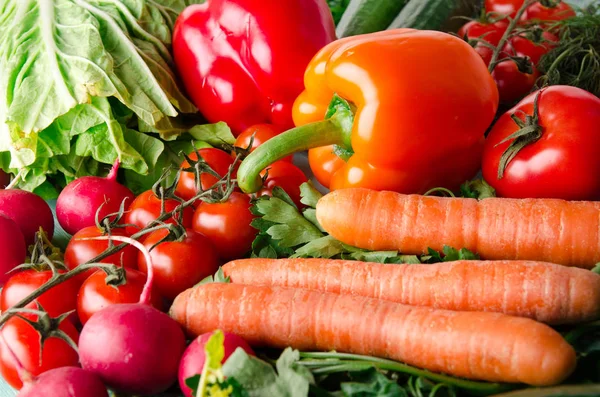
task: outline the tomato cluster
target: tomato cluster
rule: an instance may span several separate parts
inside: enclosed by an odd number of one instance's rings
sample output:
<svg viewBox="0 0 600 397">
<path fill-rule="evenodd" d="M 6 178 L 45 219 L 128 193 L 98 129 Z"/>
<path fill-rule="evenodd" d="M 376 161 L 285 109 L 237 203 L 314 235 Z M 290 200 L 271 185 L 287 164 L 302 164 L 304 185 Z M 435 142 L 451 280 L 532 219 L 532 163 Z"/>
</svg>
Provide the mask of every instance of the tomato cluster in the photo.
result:
<svg viewBox="0 0 600 397">
<path fill-rule="evenodd" d="M 501 102 L 507 105 L 513 104 L 531 92 L 540 74 L 538 67 L 541 57 L 558 44 L 559 39 L 553 32 L 546 30 L 550 22 L 569 18 L 575 15 L 573 10 L 568 4 L 561 2 L 554 6 L 546 6 L 539 2 L 535 2 L 527 8 L 520 18 L 518 24 L 518 28 L 510 32 L 507 40 L 502 47 L 492 73 L 498 87 Z M 469 40 L 488 66 L 492 59 L 494 49 L 498 46 L 509 25 L 506 17 L 515 18 L 518 9 L 523 5 L 524 0 L 486 0 L 485 7 L 486 15 L 480 20 L 473 20 L 462 26 L 457 34 Z"/>
<path fill-rule="evenodd" d="M 237 188 L 219 200 L 212 196 L 207 200 L 199 199 L 178 213 L 177 209 L 182 202 L 194 199 L 197 195 L 215 188 L 216 184 L 231 171 L 231 179 L 235 181 L 238 155 L 248 153 L 283 131 L 270 125 L 260 124 L 249 128 L 237 138 L 234 149 L 230 152 L 215 148 L 204 148 L 190 154 L 181 165 L 181 172 L 173 193 L 165 197 L 165 190 L 152 189 L 139 194 L 128 206 L 121 220 L 115 223 L 85 227 L 75 233 L 66 248 L 64 255 L 65 269 L 58 269 L 59 274 L 74 269 L 100 255 L 116 242 L 108 242 L 107 236 L 130 237 L 149 226 L 165 212 L 176 214 L 160 223 L 178 225 L 168 230 L 163 226 L 149 231 L 138 239 L 146 248 L 152 261 L 153 279 L 149 303 L 161 311 L 180 293 L 216 272 L 223 262 L 243 257 L 249 252 L 258 231 L 250 225 L 255 216 L 251 212 L 251 200 L 255 197 L 241 193 Z M 56 327 L 77 343 L 80 325 L 85 325 L 94 314 L 111 305 L 139 302 L 149 273 L 148 265 L 145 254 L 130 245 L 100 261 L 107 268 L 87 270 L 46 291 L 26 308 L 33 309 L 40 307 L 53 319 L 70 312 L 72 313 Z M 13 352 L 27 371 L 35 376 L 54 368 L 79 365 L 78 353 L 64 340 L 51 337 L 40 346 L 40 331 L 29 322 L 14 316 L 0 331 L 10 349 L 0 342 L 0 373 L 11 386 L 19 389 L 22 385 L 18 367 L 13 359 Z M 41 265 L 17 272 L 9 277 L 0 294 L 0 310 L 5 311 L 36 290 L 53 277 L 53 270 Z M 263 172 L 264 186 L 259 195 L 271 195 L 272 189 L 279 185 L 300 207 L 300 185 L 308 180 L 303 172 L 291 162 L 291 156 L 275 163 Z M 200 191 L 196 191 L 196 176 L 188 170 L 195 165 L 201 157 Z M 19 263 L 24 260 L 24 244 L 14 262 Z M 38 321 L 39 314 L 27 314 L 31 321 Z M 179 235 L 170 237 L 174 229 Z M 226 189 L 215 189 L 222 194 Z M 0 216 L 0 222 L 6 219 Z"/>
</svg>

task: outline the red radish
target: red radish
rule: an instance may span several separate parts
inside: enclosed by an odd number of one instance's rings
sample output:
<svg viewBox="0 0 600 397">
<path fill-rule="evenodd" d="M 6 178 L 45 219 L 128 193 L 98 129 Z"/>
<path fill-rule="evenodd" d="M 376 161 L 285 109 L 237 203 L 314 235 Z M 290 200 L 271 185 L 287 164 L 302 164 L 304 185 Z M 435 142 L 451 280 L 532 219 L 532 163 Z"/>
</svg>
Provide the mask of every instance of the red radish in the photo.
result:
<svg viewBox="0 0 600 397">
<path fill-rule="evenodd" d="M 54 230 L 54 220 L 52 212 L 47 203 L 40 197 L 33 193 L 16 189 L 0 190 L 0 214 L 12 219 L 20 228 L 27 245 L 33 244 L 36 234 L 41 227 L 47 234 L 49 239 L 52 238 Z"/>
<path fill-rule="evenodd" d="M 108 397 L 108 393 L 105 386 L 97 375 L 79 368 L 73 367 L 63 367 L 48 371 L 24 385 L 17 397 Z"/>
<path fill-rule="evenodd" d="M 4 285 L 11 275 L 7 273 L 17 266 L 22 264 L 25 260 L 27 252 L 26 247 L 25 240 L 19 227 L 13 220 L 3 215 L 0 215 L 0 252 L 2 253 L 0 256 L 0 287 Z"/>
<path fill-rule="evenodd" d="M 180 387 L 185 397 L 193 397 L 192 390 L 185 383 L 186 379 L 202 373 L 205 361 L 205 346 L 208 341 L 214 332 L 209 332 L 201 335 L 192 341 L 184 353 L 180 361 L 178 377 Z M 224 357 L 222 363 L 224 363 L 235 350 L 239 347 L 250 355 L 255 355 L 255 353 L 243 338 L 235 334 L 227 332 L 223 332 L 224 336 Z"/>
<path fill-rule="evenodd" d="M 83 228 L 95 225 L 97 211 L 102 206 L 97 219 L 101 219 L 111 213 L 118 212 L 122 202 L 126 199 L 126 206 L 134 200 L 134 194 L 126 187 L 116 181 L 119 162 L 117 161 L 106 178 L 93 176 L 79 178 L 68 184 L 60 194 L 57 201 L 56 210 L 58 220 L 63 229 L 69 233 L 74 234 Z"/>
<path fill-rule="evenodd" d="M 148 265 L 148 276 L 139 303 L 112 305 L 92 315 L 84 326 L 79 339 L 80 360 L 83 368 L 98 375 L 104 383 L 118 391 L 131 394 L 150 395 L 159 393 L 167 389 L 176 381 L 179 361 L 185 349 L 185 337 L 179 325 L 167 315 L 149 305 L 153 277 L 152 262 L 148 252 L 140 242 L 122 236 L 95 237 L 99 240 L 109 239 L 130 243 L 145 253 Z"/>
</svg>

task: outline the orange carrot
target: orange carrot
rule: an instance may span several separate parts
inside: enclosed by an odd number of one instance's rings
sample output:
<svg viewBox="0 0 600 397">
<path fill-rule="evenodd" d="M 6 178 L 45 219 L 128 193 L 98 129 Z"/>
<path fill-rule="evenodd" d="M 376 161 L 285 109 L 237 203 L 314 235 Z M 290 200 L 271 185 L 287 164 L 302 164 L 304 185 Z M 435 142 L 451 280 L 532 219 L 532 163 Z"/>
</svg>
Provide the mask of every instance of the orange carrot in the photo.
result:
<svg viewBox="0 0 600 397">
<path fill-rule="evenodd" d="M 237 284 L 214 283 L 201 285 L 183 292 L 174 301 L 170 314 L 188 333 L 194 336 L 217 329 L 238 334 L 252 345 L 282 348 L 289 346 L 302 350 L 333 350 L 388 358 L 433 371 L 471 379 L 506 382 L 519 382 L 540 386 L 560 383 L 574 370 L 576 359 L 574 350 L 558 333 L 548 326 L 529 319 L 488 312 L 460 312 L 404 305 L 371 298 L 290 288 L 252 286 Z"/>
<path fill-rule="evenodd" d="M 600 276 L 589 271 L 542 262 L 514 261 L 462 261 L 434 264 L 397 265 L 322 259 L 262 259 L 258 258 L 232 261 L 223 266 L 224 274 L 230 277 L 232 282 L 240 284 L 301 288 L 341 294 L 358 295 L 412 305 L 460 311 L 489 311 L 530 318 L 550 324 L 576 323 L 593 320 L 600 317 Z"/>
<path fill-rule="evenodd" d="M 372 250 L 398 250 L 406 254 L 422 254 L 427 252 L 427 246 L 440 251 L 445 244 L 458 249 L 464 247 L 479 254 L 484 259 L 504 259 L 537 260 L 578 267 L 591 268 L 600 260 L 600 202 L 578 202 L 550 199 L 519 199 L 491 198 L 478 201 L 474 199 L 432 197 L 359 189 L 341 189 L 322 197 L 317 206 L 317 218 L 323 228 L 335 238 L 349 245 Z"/>
</svg>

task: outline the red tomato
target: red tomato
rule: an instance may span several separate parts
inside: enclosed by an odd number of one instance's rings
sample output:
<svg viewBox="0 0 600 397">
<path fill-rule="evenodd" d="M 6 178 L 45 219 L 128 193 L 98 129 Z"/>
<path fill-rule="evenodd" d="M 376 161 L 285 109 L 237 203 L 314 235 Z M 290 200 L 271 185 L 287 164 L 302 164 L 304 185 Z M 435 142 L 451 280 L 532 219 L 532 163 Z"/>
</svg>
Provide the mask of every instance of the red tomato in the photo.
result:
<svg viewBox="0 0 600 397">
<path fill-rule="evenodd" d="M 206 148 L 197 150 L 201 157 L 216 173 L 222 177 L 226 175 L 230 167 L 234 160 L 229 154 L 219 149 L 213 148 Z M 189 200 L 197 194 L 195 186 L 195 182 L 194 173 L 190 172 L 182 172 L 176 190 L 177 195 L 185 200 Z M 211 188 L 219 179 L 204 172 L 201 176 L 201 185 L 204 190 Z M 187 156 L 193 160 L 197 160 L 197 156 L 195 152 Z M 181 168 L 187 168 L 190 166 L 187 160 L 182 163 Z M 235 170 L 233 176 L 235 179 Z"/>
<path fill-rule="evenodd" d="M 534 21 L 538 22 L 545 21 L 558 21 L 568 19 L 576 16 L 576 14 L 572 7 L 563 0 L 554 7 L 547 7 L 538 1 L 527 8 L 521 18 L 521 21 Z"/>
<path fill-rule="evenodd" d="M 481 38 L 493 45 L 497 45 L 500 41 L 508 26 L 508 23 L 504 20 L 493 23 L 483 23 L 479 21 L 473 20 L 468 22 L 459 29 L 458 34 L 461 38 L 465 37 L 472 38 Z"/>
<path fill-rule="evenodd" d="M 11 386 L 19 390 L 24 385 L 19 378 L 15 362 L 7 346 L 12 350 L 25 370 L 35 376 L 39 375 L 49 370 L 62 367 L 79 367 L 79 358 L 77 352 L 63 340 L 55 337 L 50 337 L 44 341 L 42 348 L 40 334 L 28 323 L 19 317 L 12 317 L 1 329 L 3 340 L 0 344 L 0 372 L 5 381 Z M 77 344 L 79 335 L 73 324 L 68 321 L 63 321 L 58 327 L 63 331 Z"/>
<path fill-rule="evenodd" d="M 64 261 L 66 266 L 71 269 L 92 259 L 106 250 L 109 246 L 109 241 L 105 240 L 80 240 L 84 238 L 91 238 L 105 235 L 102 231 L 95 226 L 91 226 L 80 230 L 75 234 L 69 242 L 65 250 Z M 112 255 L 100 261 L 103 263 L 109 263 L 130 268 L 137 268 L 137 250 L 132 245 L 127 247 Z M 80 284 L 88 277 L 96 271 L 96 269 L 91 269 L 75 277 Z M 111 235 L 128 236 L 122 229 L 116 229 L 111 231 Z M 120 245 L 120 242 L 114 241 L 113 245 Z"/>
<path fill-rule="evenodd" d="M 238 192 L 234 192 L 225 203 L 202 203 L 196 210 L 193 221 L 193 229 L 209 238 L 217 250 L 221 258 L 225 260 L 229 260 L 241 258 L 250 251 L 252 243 L 258 232 L 258 230 L 249 225 L 255 217 L 251 214 L 250 209 L 251 205 L 249 196 Z"/>
<path fill-rule="evenodd" d="M 496 13 L 500 15 L 507 15 L 513 17 L 515 16 L 518 10 L 523 4 L 525 0 L 485 0 L 485 10 L 488 12 L 492 12 Z"/>
<path fill-rule="evenodd" d="M 219 262 L 217 251 L 209 239 L 191 229 L 186 229 L 186 235 L 182 241 L 164 242 L 159 244 L 150 251 L 154 274 L 154 284 L 159 294 L 170 300 L 174 299 L 178 294 L 193 286 L 206 277 L 213 274 L 218 270 Z M 168 230 L 157 230 L 149 235 L 143 242 L 145 247 L 149 249 L 168 234 Z M 138 260 L 140 270 L 147 274 L 148 270 L 146 259 L 141 251 Z"/>
<path fill-rule="evenodd" d="M 508 42 L 503 49 L 505 53 L 518 56 L 528 56 L 536 67 L 537 66 L 541 57 L 550 51 L 554 47 L 558 44 L 559 38 L 555 35 L 546 31 L 542 33 L 544 41 L 537 44 L 527 38 L 518 36 L 512 37 Z"/>
<path fill-rule="evenodd" d="M 512 104 L 519 100 L 529 93 L 534 86 L 536 81 L 539 76 L 537 69 L 533 66 L 534 70 L 532 74 L 523 73 L 519 71 L 515 62 L 509 59 L 507 59 L 497 64 L 492 73 L 492 75 L 497 85 L 501 102 L 507 104 Z"/>
<path fill-rule="evenodd" d="M 271 124 L 256 124 L 243 131 L 237 138 L 234 146 L 244 149 L 249 148 L 252 135 L 254 138 L 250 152 L 254 151 L 259 146 L 268 140 L 278 135 L 284 131 L 282 127 Z M 292 162 L 294 156 L 288 156 L 281 160 L 284 161 Z M 234 158 L 235 154 L 233 154 Z"/>
<path fill-rule="evenodd" d="M 39 271 L 32 269 L 28 269 L 14 274 L 6 283 L 0 294 L 0 310 L 4 311 L 16 304 L 49 280 L 53 276 L 50 270 Z M 34 309 L 38 308 L 35 303 L 36 300 L 52 317 L 56 317 L 62 314 L 76 309 L 76 301 L 80 283 L 75 277 L 57 285 L 45 292 L 26 307 Z M 73 322 L 77 322 L 76 316 L 69 317 Z"/>
<path fill-rule="evenodd" d="M 124 223 L 136 225 L 138 227 L 126 227 L 127 234 L 132 235 L 149 224 L 160 216 L 161 212 L 161 200 L 156 196 L 152 190 L 148 190 L 137 196 L 130 206 L 128 211 L 125 216 Z M 183 212 L 183 226 L 187 227 L 191 226 L 191 222 L 194 210 L 190 207 L 186 207 Z M 165 212 L 172 212 L 180 203 L 174 199 L 166 199 L 164 205 Z M 174 224 L 177 222 L 172 217 L 163 222 L 170 224 Z"/>
<path fill-rule="evenodd" d="M 304 206 L 300 201 L 300 185 L 308 181 L 306 175 L 296 166 L 290 163 L 281 161 L 277 161 L 260 173 L 263 178 L 266 174 L 267 177 L 263 184 L 263 188 L 257 193 L 258 196 L 263 195 L 271 195 L 274 187 L 277 186 L 281 187 L 290 197 L 300 209 Z"/>
<path fill-rule="evenodd" d="M 474 39 L 478 38 L 483 39 L 492 45 L 497 46 L 508 26 L 508 22 L 502 20 L 491 24 L 493 23 L 484 23 L 477 21 L 472 21 L 468 22 L 459 29 L 458 34 L 461 38 L 467 37 L 469 39 Z M 493 50 L 482 43 L 476 43 L 474 46 L 475 51 L 479 54 L 487 65 L 492 58 Z"/>
<path fill-rule="evenodd" d="M 533 105 L 536 93 L 531 94 L 502 116 L 493 127 L 486 141 L 482 169 L 485 180 L 496 189 L 498 195 L 505 197 L 526 198 L 559 198 L 569 200 L 600 200 L 600 120 L 600 99 L 590 93 L 576 87 L 564 86 L 552 86 L 542 90 L 539 99 L 539 123 L 542 128 L 542 135 L 540 139 L 524 147 L 506 167 L 503 178 L 499 179 L 497 175 L 501 155 L 511 142 L 499 143 L 519 128 L 510 117 L 513 113 L 523 119 L 523 113 L 533 115 Z"/>
<path fill-rule="evenodd" d="M 147 278 L 145 274 L 139 271 L 125 268 L 126 276 L 126 283 L 121 285 L 115 286 L 106 283 L 107 274 L 102 270 L 97 271 L 84 281 L 80 289 L 77 298 L 77 311 L 81 324 L 84 325 L 93 314 L 108 306 L 115 304 L 139 302 L 141 294 Z M 151 296 L 151 305 L 160 310 L 163 310 L 163 301 L 159 294 L 153 289 Z"/>
<path fill-rule="evenodd" d="M 330 187 L 332 176 L 347 163 L 336 155 L 333 150 L 333 146 L 327 146 L 309 149 L 308 154 L 309 165 L 315 177 L 319 183 L 328 188 Z"/>
</svg>

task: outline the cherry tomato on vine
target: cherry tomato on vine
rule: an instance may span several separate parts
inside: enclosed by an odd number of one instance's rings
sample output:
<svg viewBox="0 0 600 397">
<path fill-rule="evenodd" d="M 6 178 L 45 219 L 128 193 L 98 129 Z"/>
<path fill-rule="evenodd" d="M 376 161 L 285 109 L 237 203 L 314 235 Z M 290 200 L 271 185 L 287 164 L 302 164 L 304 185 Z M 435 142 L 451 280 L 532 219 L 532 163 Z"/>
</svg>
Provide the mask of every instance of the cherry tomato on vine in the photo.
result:
<svg viewBox="0 0 600 397">
<path fill-rule="evenodd" d="M 41 347 L 41 336 L 35 328 L 24 320 L 18 317 L 11 317 L 0 330 L 4 339 L 0 345 L 0 372 L 5 381 L 14 388 L 19 389 L 24 385 L 19 377 L 15 361 L 7 348 L 7 344 L 25 369 L 32 375 L 36 376 L 52 369 L 69 366 L 78 368 L 79 364 L 78 353 L 65 341 L 56 337 L 48 337 Z M 58 328 L 66 333 L 76 344 L 80 335 L 72 324 L 68 321 L 62 321 Z M 28 319 L 36 316 L 25 315 Z"/>
<path fill-rule="evenodd" d="M 262 188 L 257 194 L 258 196 L 265 195 L 272 195 L 273 188 L 277 186 L 281 187 L 290 197 L 299 209 L 304 206 L 300 201 L 300 185 L 308 181 L 306 175 L 296 166 L 290 163 L 281 161 L 277 161 L 261 172 L 261 177 L 266 177 Z"/>
<path fill-rule="evenodd" d="M 205 148 L 197 150 L 201 157 L 216 173 L 222 177 L 226 175 L 230 167 L 234 160 L 229 154 L 219 149 L 213 148 Z M 186 200 L 193 198 L 197 193 L 195 183 L 194 172 L 182 172 L 176 190 L 176 195 Z M 202 173 L 200 178 L 202 189 L 207 190 L 211 187 L 220 179 L 207 173 Z M 193 160 L 198 160 L 197 154 L 193 152 L 188 157 Z M 182 163 L 181 168 L 187 168 L 190 166 L 187 160 Z M 235 171 L 232 177 L 235 178 Z"/>
<path fill-rule="evenodd" d="M 91 238 L 105 235 L 102 230 L 93 225 L 80 230 L 75 234 L 69 242 L 66 248 L 64 258 L 64 263 L 69 269 L 73 269 L 77 266 L 90 260 L 102 253 L 109 247 L 109 241 L 105 240 L 82 240 L 85 238 Z M 102 263 L 109 263 L 134 269 L 137 268 L 137 250 L 132 246 L 128 246 L 123 249 L 115 253 L 100 261 Z M 80 284 L 98 269 L 90 269 L 75 277 Z M 112 235 L 127 236 L 127 233 L 121 229 L 115 229 L 110 231 Z M 112 245 L 120 245 L 120 242 L 115 241 Z"/>
<path fill-rule="evenodd" d="M 175 241 L 163 242 L 154 247 L 149 253 L 152 260 L 154 275 L 154 284 L 159 294 L 170 300 L 174 299 L 178 294 L 193 286 L 206 277 L 212 275 L 218 270 L 219 262 L 217 251 L 209 239 L 203 235 L 191 229 L 186 229 L 185 235 L 181 241 Z M 146 248 L 151 248 L 168 234 L 167 230 L 161 229 L 149 234 L 143 243 Z M 140 270 L 147 274 L 148 268 L 144 255 L 140 251 L 138 261 Z"/>
<path fill-rule="evenodd" d="M 465 37 L 472 38 L 480 38 L 488 42 L 493 45 L 497 45 L 500 41 L 508 26 L 508 24 L 504 19 L 493 23 L 487 23 L 473 20 L 468 22 L 459 29 L 458 34 L 461 38 Z"/>
<path fill-rule="evenodd" d="M 567 86 L 551 86 L 531 94 L 497 120 L 487 139 L 484 148 L 482 170 L 485 180 L 497 190 L 498 196 L 520 198 L 557 198 L 569 200 L 600 200 L 600 119 L 600 99 L 592 94 L 579 88 Z M 514 140 L 500 143 L 506 138 L 518 130 L 519 126 L 510 118 L 513 114 L 525 121 L 524 114 L 534 117 L 534 101 L 539 92 L 538 106 L 539 126 L 538 135 L 534 132 L 522 138 L 531 142 L 517 152 L 513 159 L 506 165 L 503 175 L 500 179 L 498 173 L 503 154 Z"/>
<path fill-rule="evenodd" d="M 152 190 L 148 190 L 136 197 L 129 207 L 129 209 L 124 218 L 124 223 L 136 225 L 138 227 L 126 227 L 127 234 L 132 235 L 149 224 L 160 216 L 162 205 L 161 200 Z M 193 214 L 193 210 L 190 206 L 183 210 L 183 216 L 182 220 L 184 228 L 191 226 L 191 221 Z M 166 199 L 164 203 L 164 208 L 165 212 L 172 212 L 180 203 L 174 199 Z M 177 222 L 172 217 L 163 222 L 169 224 L 173 224 Z"/>
<path fill-rule="evenodd" d="M 559 38 L 552 33 L 545 31 L 542 34 L 543 41 L 539 43 L 535 43 L 531 40 L 525 37 L 515 36 L 510 39 L 503 49 L 503 51 L 507 54 L 524 57 L 524 56 L 528 56 L 536 67 L 537 66 L 542 56 L 549 52 L 554 47 L 558 44 Z"/>
<path fill-rule="evenodd" d="M 93 314 L 108 306 L 115 304 L 139 302 L 147 278 L 145 274 L 139 271 L 125 268 L 125 283 L 121 285 L 111 285 L 106 282 L 107 274 L 103 270 L 99 270 L 86 279 L 79 290 L 77 298 L 77 311 L 81 324 L 84 325 Z M 151 295 L 151 305 L 162 311 L 163 307 L 162 298 L 153 287 Z"/>
<path fill-rule="evenodd" d="M 519 71 L 517 64 L 513 61 L 509 59 L 506 59 L 497 64 L 492 73 L 492 75 L 497 85 L 500 97 L 500 102 L 507 104 L 511 104 L 514 103 L 522 98 L 530 92 L 534 86 L 536 81 L 539 76 L 537 69 L 533 65 L 533 73 L 529 74 Z"/>
<path fill-rule="evenodd" d="M 49 280 L 52 276 L 52 270 L 43 270 L 27 269 L 14 274 L 5 284 L 0 294 L 0 310 L 4 311 L 8 309 L 36 290 Z M 27 306 L 28 308 L 37 309 L 36 301 L 48 312 L 50 316 L 56 317 L 62 314 L 76 309 L 76 301 L 80 283 L 76 278 L 72 278 L 51 288 Z M 69 316 L 70 321 L 77 322 L 76 316 Z"/>
<path fill-rule="evenodd" d="M 537 22 L 552 21 L 558 21 L 568 19 L 576 16 L 576 14 L 572 7 L 564 1 L 560 1 L 557 5 L 548 7 L 542 4 L 542 1 L 537 1 L 527 8 L 521 18 L 521 21 L 526 21 L 528 22 L 533 21 Z"/>
<path fill-rule="evenodd" d="M 327 188 L 330 187 L 332 176 L 347 163 L 334 153 L 334 147 L 331 145 L 310 149 L 308 152 L 308 158 L 310 167 L 315 177 L 319 183 Z"/>
<path fill-rule="evenodd" d="M 239 148 L 246 149 L 250 146 L 250 142 L 253 136 L 254 137 L 250 151 L 251 152 L 255 150 L 259 146 L 268 140 L 278 135 L 285 130 L 281 127 L 270 124 L 256 124 L 243 131 L 237 138 L 234 146 Z M 294 156 L 288 156 L 281 160 L 285 161 L 292 162 Z"/>
<path fill-rule="evenodd" d="M 492 23 L 487 23 L 474 20 L 468 22 L 459 29 L 458 34 L 461 38 L 467 37 L 469 40 L 476 39 L 481 39 L 486 41 L 493 46 L 497 46 L 508 26 L 507 22 L 503 20 Z M 474 46 L 475 51 L 479 54 L 487 65 L 490 61 L 492 57 L 493 51 L 491 48 L 480 42 L 476 42 Z"/>
<path fill-rule="evenodd" d="M 485 0 L 484 6 L 487 12 L 493 12 L 499 15 L 505 15 L 509 16 L 514 17 L 519 9 L 523 4 L 525 0 Z"/>
<path fill-rule="evenodd" d="M 225 260 L 237 259 L 243 257 L 246 253 L 250 251 L 252 243 L 258 232 L 259 231 L 250 225 L 255 216 L 250 211 L 251 204 L 249 196 L 238 192 L 233 192 L 226 202 L 220 203 L 211 203 L 203 202 L 195 211 L 193 222 L 193 229 L 198 232 L 206 236 L 216 248 L 221 258 Z"/>
</svg>

